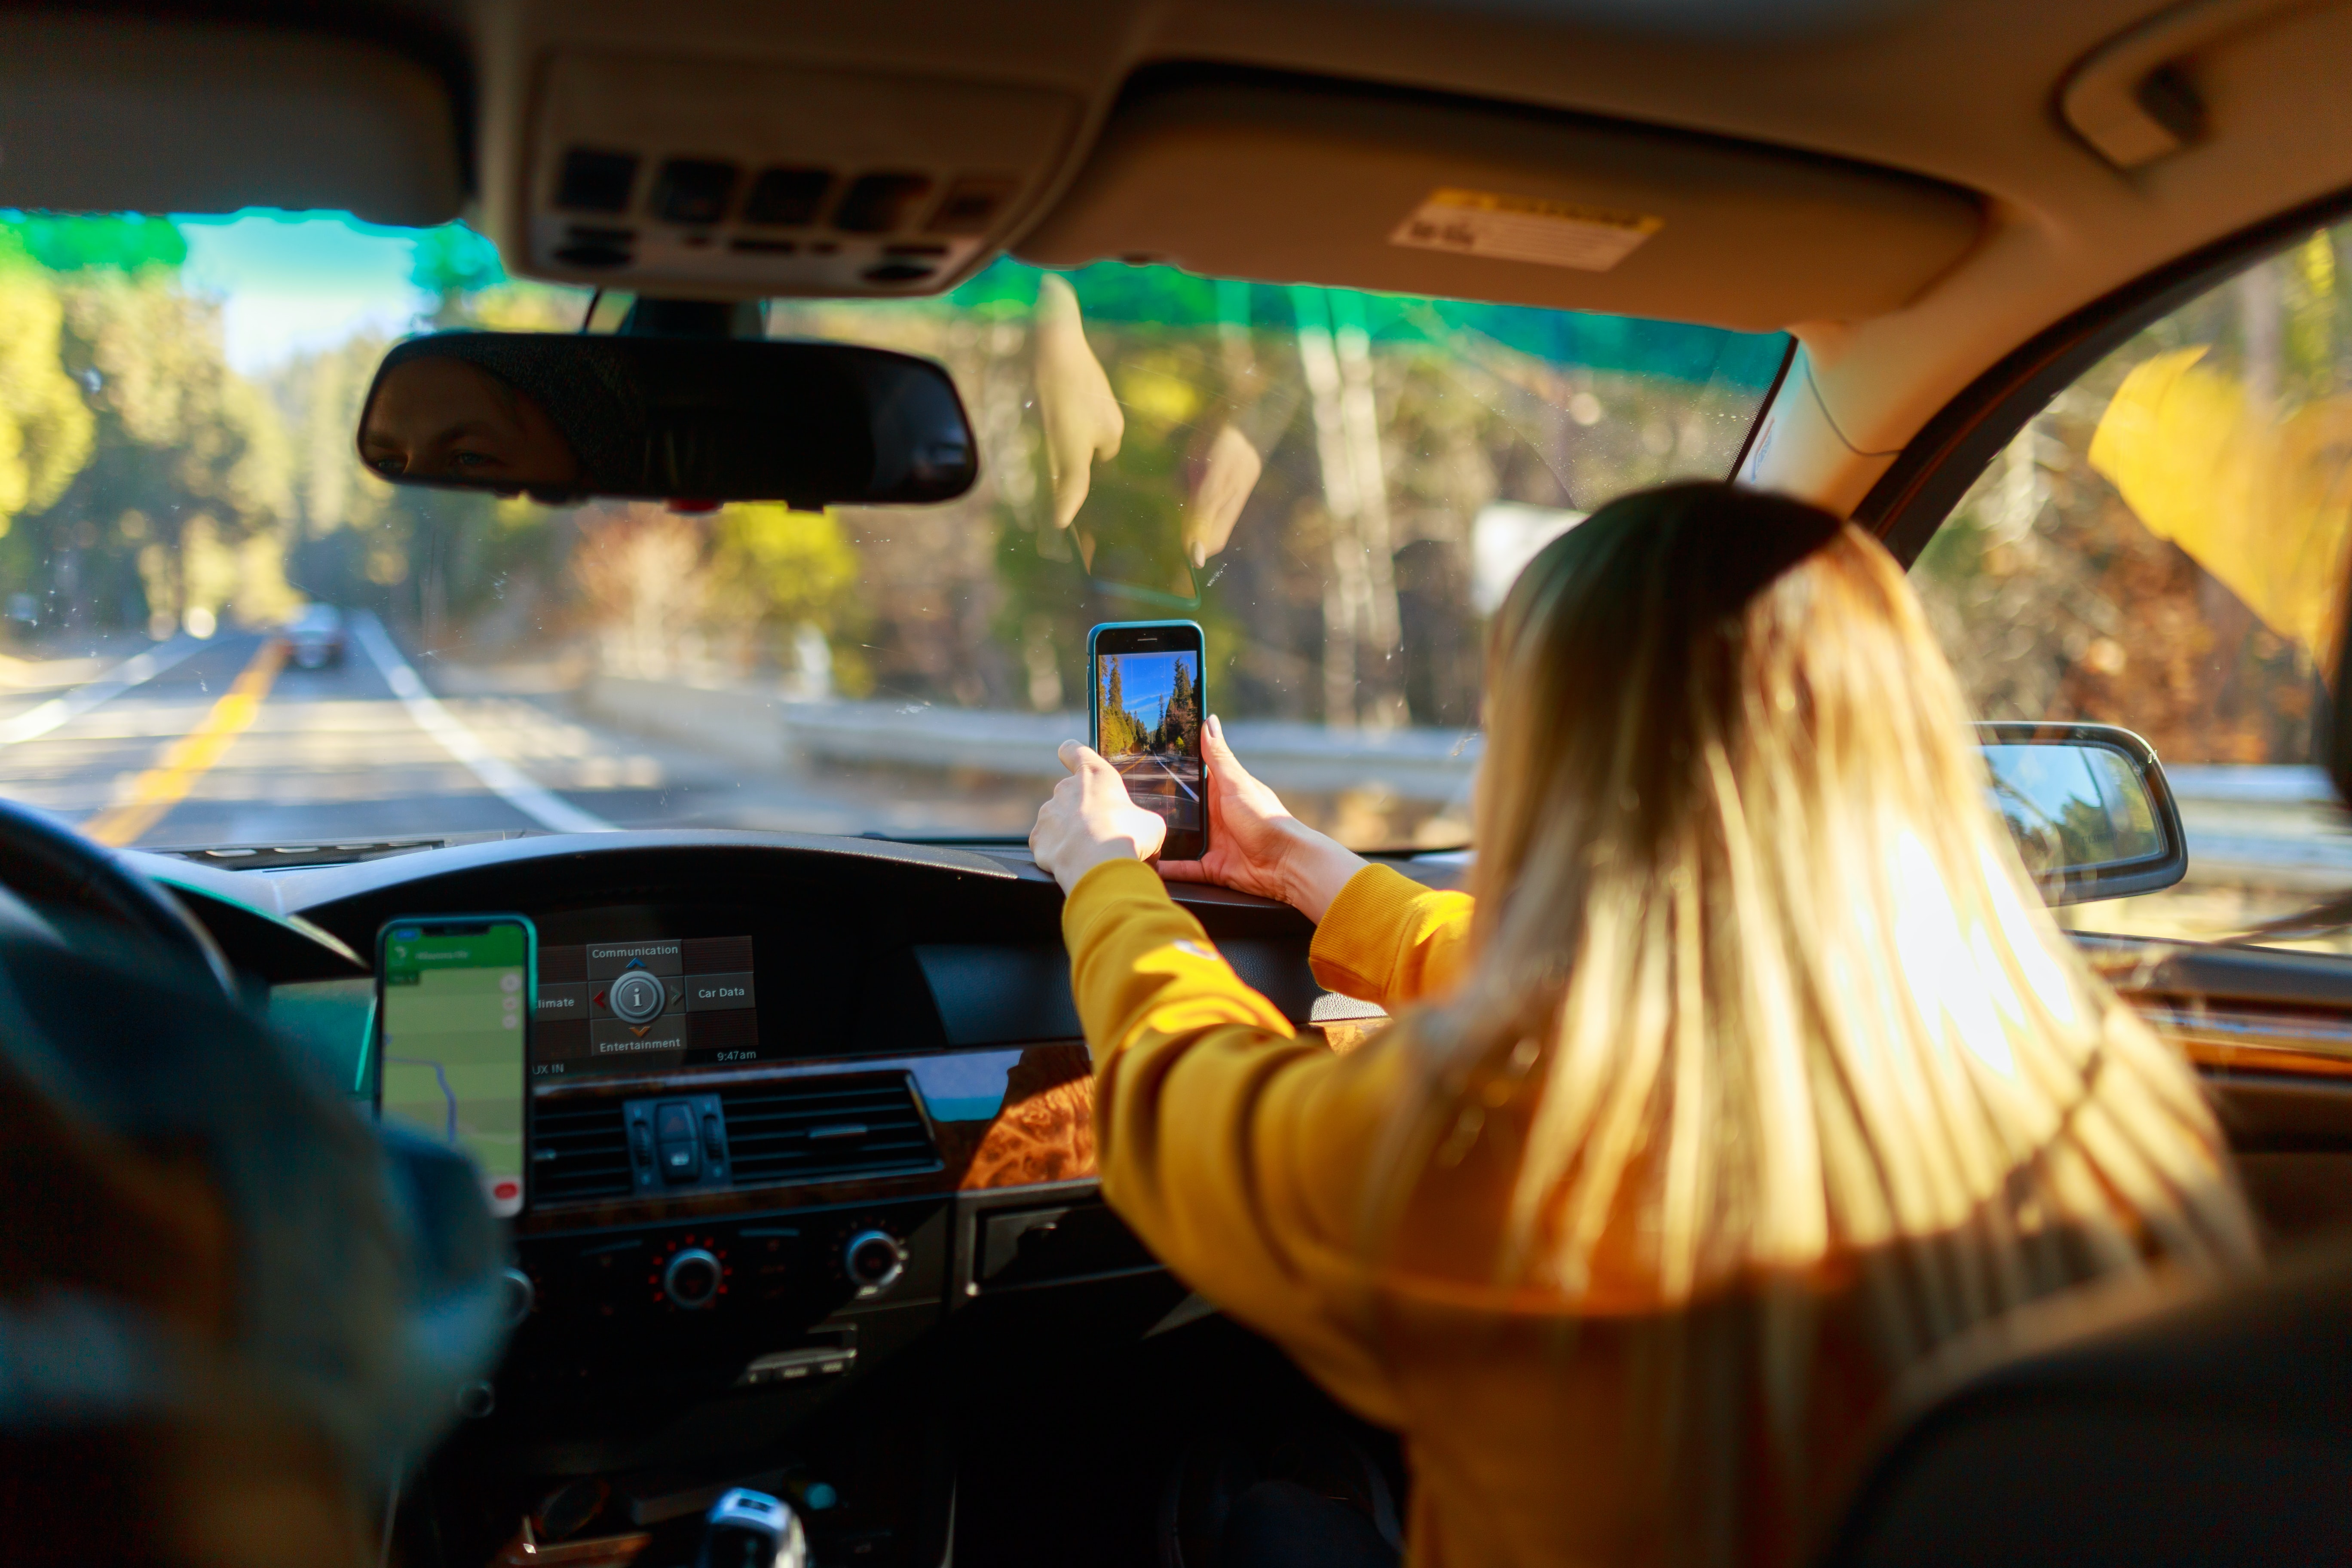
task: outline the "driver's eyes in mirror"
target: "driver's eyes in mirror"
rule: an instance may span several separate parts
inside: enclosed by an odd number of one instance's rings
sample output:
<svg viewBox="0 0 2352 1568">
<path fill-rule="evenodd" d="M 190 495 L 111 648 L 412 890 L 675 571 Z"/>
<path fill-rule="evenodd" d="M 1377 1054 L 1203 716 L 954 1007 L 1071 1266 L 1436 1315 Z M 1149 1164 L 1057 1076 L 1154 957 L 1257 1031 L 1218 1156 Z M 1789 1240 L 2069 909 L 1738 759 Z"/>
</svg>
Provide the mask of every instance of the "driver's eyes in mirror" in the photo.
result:
<svg viewBox="0 0 2352 1568">
<path fill-rule="evenodd" d="M 457 357 L 421 355 L 391 365 L 382 373 L 366 409 L 361 434 L 362 450 L 371 468 L 388 478 L 432 479 L 499 476 L 536 485 L 570 488 L 580 480 L 581 465 L 572 442 L 539 400 L 485 366 Z"/>
</svg>

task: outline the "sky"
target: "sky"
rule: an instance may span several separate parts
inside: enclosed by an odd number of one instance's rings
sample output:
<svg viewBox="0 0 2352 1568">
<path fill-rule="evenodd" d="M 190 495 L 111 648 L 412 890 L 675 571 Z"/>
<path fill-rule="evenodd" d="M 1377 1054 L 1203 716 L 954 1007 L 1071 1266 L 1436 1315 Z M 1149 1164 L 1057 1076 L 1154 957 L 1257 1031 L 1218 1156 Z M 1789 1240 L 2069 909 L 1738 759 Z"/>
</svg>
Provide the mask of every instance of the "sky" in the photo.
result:
<svg viewBox="0 0 2352 1568">
<path fill-rule="evenodd" d="M 409 281 L 415 241 L 408 232 L 369 226 L 343 216 L 247 214 L 230 218 L 176 218 L 189 250 L 182 277 L 190 286 L 223 298 L 226 357 L 236 370 L 247 374 L 273 366 L 302 350 L 332 345 L 364 329 L 393 335 L 407 331 L 427 301 Z"/>
<path fill-rule="evenodd" d="M 1197 655 L 1189 653 L 1123 654 L 1116 656 L 1121 675 L 1122 699 L 1129 711 L 1156 722 L 1162 700 L 1171 694 L 1175 664 L 1179 658 L 1188 661 L 1188 672 L 1197 677 Z"/>
</svg>

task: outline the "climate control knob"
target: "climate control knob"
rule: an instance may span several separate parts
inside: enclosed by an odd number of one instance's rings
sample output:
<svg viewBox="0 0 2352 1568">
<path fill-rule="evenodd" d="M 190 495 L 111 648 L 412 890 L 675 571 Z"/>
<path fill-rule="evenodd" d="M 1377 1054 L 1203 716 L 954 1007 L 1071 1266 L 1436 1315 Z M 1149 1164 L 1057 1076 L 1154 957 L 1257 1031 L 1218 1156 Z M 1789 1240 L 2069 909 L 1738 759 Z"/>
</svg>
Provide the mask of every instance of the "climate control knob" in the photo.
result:
<svg viewBox="0 0 2352 1568">
<path fill-rule="evenodd" d="M 895 1283 L 905 1268 L 907 1258 L 906 1247 L 896 1237 L 878 1229 L 864 1229 L 852 1236 L 845 1247 L 844 1267 L 848 1279 L 865 1293 L 877 1293 Z"/>
<path fill-rule="evenodd" d="M 668 1259 L 662 1277 L 663 1290 L 669 1302 L 687 1310 L 708 1308 L 717 1297 L 722 1279 L 722 1264 L 713 1253 L 702 1247 L 686 1247 Z"/>
</svg>

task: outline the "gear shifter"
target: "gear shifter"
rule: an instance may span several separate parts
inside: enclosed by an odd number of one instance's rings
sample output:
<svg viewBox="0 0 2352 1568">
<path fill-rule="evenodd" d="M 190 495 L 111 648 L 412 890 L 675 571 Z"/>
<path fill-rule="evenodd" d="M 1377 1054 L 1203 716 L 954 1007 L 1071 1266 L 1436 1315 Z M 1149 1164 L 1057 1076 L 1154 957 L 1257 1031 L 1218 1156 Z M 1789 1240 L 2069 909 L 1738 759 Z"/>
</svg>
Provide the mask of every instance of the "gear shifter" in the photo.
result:
<svg viewBox="0 0 2352 1568">
<path fill-rule="evenodd" d="M 698 1568 L 807 1568 L 806 1539 L 802 1525 L 791 1508 L 777 1498 L 740 1487 L 725 1493 L 707 1514 L 703 1540 L 697 1561 Z"/>
</svg>

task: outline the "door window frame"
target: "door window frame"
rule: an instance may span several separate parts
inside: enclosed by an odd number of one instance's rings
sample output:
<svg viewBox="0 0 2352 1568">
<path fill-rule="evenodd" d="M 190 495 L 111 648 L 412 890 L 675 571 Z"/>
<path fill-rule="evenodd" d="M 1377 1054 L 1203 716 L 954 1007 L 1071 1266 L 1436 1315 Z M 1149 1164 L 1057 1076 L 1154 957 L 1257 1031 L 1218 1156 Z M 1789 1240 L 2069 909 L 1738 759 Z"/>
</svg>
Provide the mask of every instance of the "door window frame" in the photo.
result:
<svg viewBox="0 0 2352 1568">
<path fill-rule="evenodd" d="M 2099 361 L 2151 323 L 2194 300 L 2248 267 L 2352 216 L 2352 189 L 2346 189 L 2294 208 L 2196 249 L 2091 302 L 2039 332 L 1989 368 L 1927 423 L 1854 509 L 1851 521 L 1874 533 L 1906 572 L 1989 464 L 2034 416 Z"/>
</svg>

